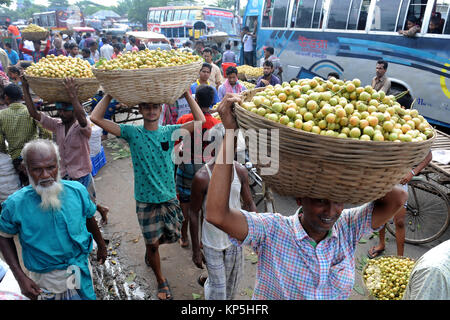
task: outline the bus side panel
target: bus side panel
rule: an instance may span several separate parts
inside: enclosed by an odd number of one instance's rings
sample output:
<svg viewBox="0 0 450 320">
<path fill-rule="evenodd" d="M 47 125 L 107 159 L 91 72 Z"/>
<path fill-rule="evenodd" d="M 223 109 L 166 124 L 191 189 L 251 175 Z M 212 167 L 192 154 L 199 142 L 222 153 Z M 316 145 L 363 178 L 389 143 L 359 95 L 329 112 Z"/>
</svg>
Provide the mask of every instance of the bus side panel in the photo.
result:
<svg viewBox="0 0 450 320">
<path fill-rule="evenodd" d="M 262 47 L 267 46 L 275 47 L 275 55 L 279 57 L 284 69 L 283 78 L 287 81 L 298 76 L 299 71 L 302 67 L 326 78 L 329 72 L 338 72 L 342 79 L 360 78 L 364 85 L 370 84 L 375 74 L 376 61 L 383 59 L 389 63 L 387 74 L 390 78 L 406 85 L 416 100 L 414 107 L 418 109 L 421 114 L 430 119 L 438 120 L 450 126 L 450 51 L 446 50 L 442 39 L 421 37 L 411 38 L 393 35 L 386 35 L 306 31 L 261 29 L 258 33 L 257 42 L 257 51 L 258 65 L 263 56 Z"/>
</svg>

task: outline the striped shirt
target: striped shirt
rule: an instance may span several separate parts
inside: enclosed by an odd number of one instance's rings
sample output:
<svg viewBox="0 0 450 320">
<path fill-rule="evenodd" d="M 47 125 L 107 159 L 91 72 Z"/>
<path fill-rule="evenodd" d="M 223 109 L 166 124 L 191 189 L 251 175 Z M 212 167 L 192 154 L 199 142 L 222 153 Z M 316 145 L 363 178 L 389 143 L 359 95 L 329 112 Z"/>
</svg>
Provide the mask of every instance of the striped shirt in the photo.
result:
<svg viewBox="0 0 450 320">
<path fill-rule="evenodd" d="M 0 152 L 6 153 L 6 149 L 13 160 L 19 157 L 22 149 L 27 142 L 37 138 L 38 136 L 38 127 L 34 120 L 29 114 L 26 106 L 20 103 L 11 103 L 8 108 L 0 111 Z M 8 143 L 8 148 L 6 148 L 5 141 Z"/>
<path fill-rule="evenodd" d="M 355 273 L 355 247 L 363 235 L 374 231 L 371 226 L 373 204 L 369 203 L 360 207 L 344 210 L 326 238 L 317 244 L 307 234 L 301 224 L 298 213 L 287 217 L 277 214 L 270 213 L 256 214 L 240 210 L 245 215 L 248 225 L 248 235 L 241 245 L 251 245 L 258 255 L 258 262 L 257 279 L 253 299 L 283 300 L 281 299 L 294 300 L 308 299 L 312 300 L 327 299 L 347 299 L 350 295 L 354 283 Z M 232 239 L 236 245 L 236 239 Z"/>
</svg>

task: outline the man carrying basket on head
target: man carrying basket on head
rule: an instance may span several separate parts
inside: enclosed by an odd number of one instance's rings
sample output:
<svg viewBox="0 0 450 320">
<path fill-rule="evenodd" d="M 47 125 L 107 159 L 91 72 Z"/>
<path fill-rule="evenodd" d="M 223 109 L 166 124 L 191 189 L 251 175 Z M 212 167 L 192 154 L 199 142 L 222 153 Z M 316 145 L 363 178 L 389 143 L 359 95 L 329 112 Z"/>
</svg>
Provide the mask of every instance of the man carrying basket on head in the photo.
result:
<svg viewBox="0 0 450 320">
<path fill-rule="evenodd" d="M 162 300 L 169 300 L 173 299 L 167 278 L 163 276 L 160 263 L 159 245 L 167 243 L 175 243 L 180 239 L 183 216 L 179 202 L 176 197 L 176 189 L 174 172 L 175 165 L 171 157 L 175 142 L 172 138 L 174 131 L 181 128 L 186 130 L 191 134 L 194 130 L 194 122 L 198 121 L 201 126 L 206 120 L 200 108 L 188 91 L 184 95 L 191 109 L 194 120 L 180 125 L 173 125 L 159 126 L 159 121 L 162 109 L 162 104 L 144 103 L 139 103 L 139 111 L 142 115 L 144 120 L 143 126 L 127 125 L 123 124 L 119 125 L 112 121 L 104 118 L 105 112 L 112 98 L 109 94 L 105 95 L 91 114 L 91 120 L 96 124 L 113 135 L 124 139 L 129 143 L 134 170 L 136 209 L 138 219 L 145 241 L 146 247 L 145 262 L 154 271 L 158 284 L 158 298 Z"/>
<path fill-rule="evenodd" d="M 24 47 L 24 44 L 23 39 L 19 46 L 19 50 L 23 53 L 32 56 L 34 64 L 35 62 L 36 64 L 39 60 L 47 55 L 51 47 L 51 43 L 50 36 L 47 40 L 45 49 L 41 51 L 41 41 L 39 40 L 35 40 L 33 41 L 34 47 L 34 51 L 28 49 Z"/>
<path fill-rule="evenodd" d="M 271 213 L 256 214 L 241 210 L 230 209 L 228 201 L 230 192 L 234 154 L 226 154 L 229 150 L 233 153 L 234 131 L 238 127 L 232 111 L 233 102 L 240 102 L 240 96 L 228 93 L 217 108 L 224 126 L 228 129 L 210 181 L 206 206 L 206 220 L 225 232 L 237 243 L 244 245 L 251 245 L 258 254 L 258 266 L 257 279 L 253 299 L 290 299 L 294 300 L 305 299 L 346 299 L 350 296 L 355 278 L 355 247 L 362 236 L 380 228 L 401 209 L 407 198 L 407 192 L 397 187 L 380 199 L 356 208 L 344 210 L 344 204 L 325 199 L 316 199 L 305 197 L 296 199 L 300 207 L 298 213 L 288 217 Z"/>
</svg>

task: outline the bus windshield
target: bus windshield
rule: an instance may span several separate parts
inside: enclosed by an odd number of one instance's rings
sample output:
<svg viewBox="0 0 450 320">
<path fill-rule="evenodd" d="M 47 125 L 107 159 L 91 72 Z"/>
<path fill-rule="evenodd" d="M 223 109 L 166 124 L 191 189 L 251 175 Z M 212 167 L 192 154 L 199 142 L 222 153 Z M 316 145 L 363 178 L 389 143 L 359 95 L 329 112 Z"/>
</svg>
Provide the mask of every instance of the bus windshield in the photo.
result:
<svg viewBox="0 0 450 320">
<path fill-rule="evenodd" d="M 237 32 L 233 13 L 228 11 L 214 10 L 208 9 L 204 11 L 204 20 L 213 22 L 215 27 L 215 31 L 225 32 L 229 35 L 237 35 Z"/>
</svg>

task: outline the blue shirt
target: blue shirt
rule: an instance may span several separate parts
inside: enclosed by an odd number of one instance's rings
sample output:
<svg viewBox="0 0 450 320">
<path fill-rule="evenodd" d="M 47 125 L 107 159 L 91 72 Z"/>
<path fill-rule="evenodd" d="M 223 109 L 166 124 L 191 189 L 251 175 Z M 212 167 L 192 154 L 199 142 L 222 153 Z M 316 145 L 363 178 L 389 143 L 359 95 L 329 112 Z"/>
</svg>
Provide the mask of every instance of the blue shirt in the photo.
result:
<svg viewBox="0 0 450 320">
<path fill-rule="evenodd" d="M 137 201 L 145 203 L 163 203 L 176 198 L 175 180 L 174 175 L 175 169 L 175 165 L 171 157 L 175 142 L 179 137 L 172 138 L 172 133 L 182 125 L 173 125 L 159 126 L 158 130 L 153 131 L 147 130 L 142 126 L 129 125 L 121 124 L 121 138 L 125 139 L 129 144 L 131 153 L 134 172 L 134 194 Z"/>
<path fill-rule="evenodd" d="M 11 50 L 11 52 L 6 51 L 8 55 L 10 61 L 12 65 L 13 65 L 17 64 L 20 59 L 19 60 L 19 56 L 18 54 L 15 50 Z"/>
<path fill-rule="evenodd" d="M 280 79 L 272 74 L 270 81 L 269 80 L 270 85 L 275 86 L 277 84 L 281 84 L 281 83 Z M 258 78 L 256 88 L 264 87 L 266 86 L 261 80 L 265 77 L 263 76 L 262 76 Z"/>
<path fill-rule="evenodd" d="M 63 206 L 58 212 L 40 209 L 41 198 L 31 186 L 27 186 L 16 192 L 3 202 L 0 217 L 0 231 L 10 235 L 18 234 L 22 249 L 22 254 L 24 265 L 28 270 L 38 273 L 45 273 L 55 270 L 66 270 L 72 265 L 79 266 L 81 273 L 81 283 L 80 296 L 85 299 L 96 299 L 88 266 L 88 256 L 92 248 L 92 235 L 88 232 L 85 219 L 93 217 L 96 211 L 96 206 L 90 199 L 87 189 L 80 182 L 61 180 L 63 190 L 59 197 Z"/>
<path fill-rule="evenodd" d="M 195 95 L 197 87 L 200 85 L 199 81 L 197 80 L 196 82 L 192 84 L 190 90 L 191 88 L 191 93 L 195 99 Z M 212 105 L 210 107 L 214 106 L 216 104 L 220 101 L 217 90 L 212 86 L 211 86 L 214 90 L 214 99 Z M 209 86 L 209 81 L 208 84 Z"/>
<path fill-rule="evenodd" d="M 94 65 L 95 63 L 95 62 L 92 58 L 88 57 L 90 58 L 83 58 L 83 60 L 85 60 L 89 62 L 91 64 L 89 65 Z"/>
</svg>

